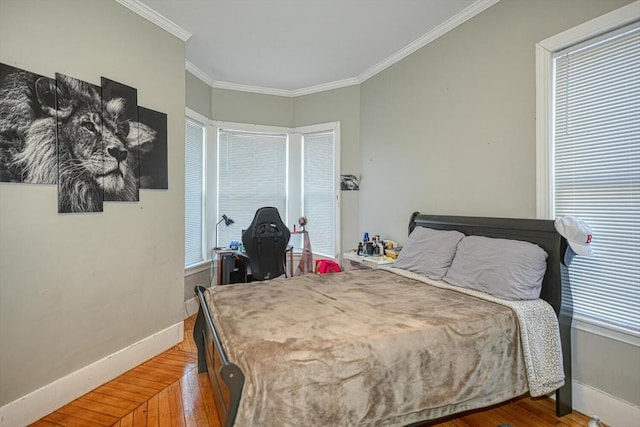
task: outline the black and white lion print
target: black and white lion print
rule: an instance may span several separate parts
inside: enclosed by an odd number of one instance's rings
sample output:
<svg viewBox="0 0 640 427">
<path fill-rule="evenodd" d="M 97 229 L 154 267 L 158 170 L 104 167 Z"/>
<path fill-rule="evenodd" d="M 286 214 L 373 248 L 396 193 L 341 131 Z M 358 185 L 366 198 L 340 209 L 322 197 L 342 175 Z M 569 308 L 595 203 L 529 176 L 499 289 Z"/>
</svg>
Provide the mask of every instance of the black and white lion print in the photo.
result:
<svg viewBox="0 0 640 427">
<path fill-rule="evenodd" d="M 137 200 L 138 183 L 136 171 L 142 156 L 152 148 L 156 132 L 147 125 L 126 119 L 124 113 L 126 106 L 123 98 L 102 99 L 100 87 L 60 74 L 56 74 L 56 80 L 0 64 L 0 163 L 0 181 L 11 182 L 58 184 L 58 196 L 59 212 L 102 212 L 103 200 Z"/>
</svg>

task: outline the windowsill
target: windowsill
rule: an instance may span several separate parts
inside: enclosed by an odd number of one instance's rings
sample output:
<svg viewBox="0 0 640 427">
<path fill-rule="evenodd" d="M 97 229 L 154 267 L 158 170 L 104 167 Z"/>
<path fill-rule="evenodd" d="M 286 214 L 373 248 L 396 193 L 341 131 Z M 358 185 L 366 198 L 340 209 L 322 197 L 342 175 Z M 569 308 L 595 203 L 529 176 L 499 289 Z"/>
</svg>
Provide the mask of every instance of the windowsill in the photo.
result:
<svg viewBox="0 0 640 427">
<path fill-rule="evenodd" d="M 636 347 L 640 347 L 640 336 L 627 331 L 618 330 L 611 327 L 597 324 L 592 321 L 574 317 L 572 323 L 572 327 L 576 329 L 628 344 Z"/>
<path fill-rule="evenodd" d="M 184 273 L 185 277 L 193 275 L 210 269 L 211 268 L 210 261 L 211 260 L 206 260 L 196 264 L 192 265 L 185 268 Z"/>
</svg>

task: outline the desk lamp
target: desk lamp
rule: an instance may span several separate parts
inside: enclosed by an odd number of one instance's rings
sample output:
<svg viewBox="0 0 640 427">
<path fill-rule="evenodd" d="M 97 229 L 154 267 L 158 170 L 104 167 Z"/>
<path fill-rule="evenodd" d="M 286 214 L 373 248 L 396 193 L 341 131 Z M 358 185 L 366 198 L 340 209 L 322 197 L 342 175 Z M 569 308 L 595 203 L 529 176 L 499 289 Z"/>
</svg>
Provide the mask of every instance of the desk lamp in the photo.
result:
<svg viewBox="0 0 640 427">
<path fill-rule="evenodd" d="M 218 244 L 218 227 L 221 222 L 224 221 L 225 225 L 228 226 L 234 223 L 234 221 L 225 214 L 223 214 L 221 218 L 216 224 L 216 243 L 214 249 L 215 250 L 221 249 L 220 248 Z"/>
</svg>

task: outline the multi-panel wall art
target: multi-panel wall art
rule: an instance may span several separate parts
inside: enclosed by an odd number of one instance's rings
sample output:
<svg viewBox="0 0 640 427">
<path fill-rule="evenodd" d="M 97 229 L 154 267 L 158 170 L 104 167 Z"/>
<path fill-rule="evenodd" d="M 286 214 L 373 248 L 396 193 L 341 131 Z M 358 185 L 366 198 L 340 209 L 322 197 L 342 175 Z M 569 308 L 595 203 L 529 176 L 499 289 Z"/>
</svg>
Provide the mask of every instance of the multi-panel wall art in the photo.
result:
<svg viewBox="0 0 640 427">
<path fill-rule="evenodd" d="M 0 63 L 0 182 L 58 184 L 58 212 L 102 212 L 104 201 L 139 201 L 139 189 L 168 189 L 167 146 L 167 115 L 137 105 L 137 89 L 103 77 L 100 87 L 56 72 L 54 79 Z"/>
</svg>

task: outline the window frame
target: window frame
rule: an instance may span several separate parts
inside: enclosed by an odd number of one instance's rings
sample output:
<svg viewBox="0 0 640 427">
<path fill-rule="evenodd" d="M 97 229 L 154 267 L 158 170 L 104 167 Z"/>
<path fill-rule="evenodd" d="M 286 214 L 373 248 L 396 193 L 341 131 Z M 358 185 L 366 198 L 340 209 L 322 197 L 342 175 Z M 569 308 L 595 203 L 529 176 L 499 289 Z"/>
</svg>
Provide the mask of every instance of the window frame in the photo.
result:
<svg viewBox="0 0 640 427">
<path fill-rule="evenodd" d="M 208 204 L 211 208 L 210 213 L 211 221 L 215 224 L 222 215 L 228 213 L 220 211 L 219 206 L 219 175 L 218 162 L 220 146 L 219 139 L 221 130 L 234 131 L 248 133 L 264 134 L 287 135 L 286 148 L 286 161 L 287 167 L 285 181 L 285 191 L 286 205 L 285 212 L 280 212 L 282 219 L 285 224 L 289 224 L 289 215 L 290 209 L 289 205 L 290 187 L 290 151 L 291 147 L 290 128 L 264 125 L 259 125 L 233 122 L 213 121 L 212 128 L 212 143 L 215 144 L 210 151 L 215 152 L 215 159 L 211 157 L 207 159 L 212 163 L 207 163 L 207 167 L 213 179 L 212 184 L 210 188 L 215 188 L 215 197 L 209 196 L 209 200 Z M 216 243 L 216 230 L 212 229 L 211 234 L 211 239 L 207 247 L 213 248 Z M 206 192 L 205 197 L 209 194 Z"/>
<path fill-rule="evenodd" d="M 207 236 L 207 226 L 208 222 L 206 216 L 207 211 L 206 207 L 207 181 L 207 171 L 206 162 L 208 149 L 207 145 L 209 134 L 208 128 L 210 120 L 196 112 L 187 108 L 185 112 L 185 119 L 193 122 L 203 128 L 203 141 L 202 158 L 203 168 L 202 175 L 203 179 L 202 188 L 203 197 L 201 206 L 202 210 L 201 217 L 203 221 L 201 228 L 202 233 L 201 238 L 201 245 L 202 259 L 200 262 L 187 266 L 185 261 L 184 271 L 185 269 L 185 277 L 209 269 L 210 257 L 205 251 L 205 236 Z"/>
<path fill-rule="evenodd" d="M 298 127 L 293 129 L 293 133 L 299 136 L 300 140 L 300 158 L 299 163 L 301 170 L 301 176 L 303 175 L 302 171 L 304 163 L 304 135 L 320 132 L 333 132 L 334 136 L 334 202 L 333 207 L 334 213 L 334 245 L 335 255 L 318 253 L 319 256 L 338 259 L 341 253 L 340 236 L 341 224 L 340 211 L 341 213 L 340 180 L 340 166 L 341 162 L 340 155 L 341 150 L 340 125 L 339 121 L 321 124 Z M 304 215 L 304 192 L 301 188 L 300 195 L 299 216 Z M 313 252 L 313 240 L 311 244 Z"/>
<path fill-rule="evenodd" d="M 203 262 L 185 269 L 186 276 L 208 269 L 211 261 L 211 248 L 215 247 L 215 224 L 222 213 L 218 212 L 218 172 L 217 168 L 218 158 L 218 137 L 220 129 L 236 130 L 250 132 L 287 134 L 289 138 L 287 153 L 287 209 L 283 216 L 283 220 L 290 228 L 303 213 L 303 204 L 302 185 L 299 180 L 293 179 L 291 175 L 301 176 L 303 159 L 302 144 L 302 134 L 329 130 L 334 132 L 335 196 L 334 210 L 335 226 L 335 243 L 336 257 L 340 255 L 341 231 L 340 154 L 341 150 L 340 139 L 340 122 L 332 122 L 296 127 L 285 127 L 212 120 L 186 107 L 186 117 L 204 126 L 206 131 L 205 152 L 205 171 L 203 228 L 203 250 L 206 254 Z M 211 189 L 215 189 L 215 197 L 210 196 Z"/>
<path fill-rule="evenodd" d="M 554 121 L 553 94 L 554 87 L 553 62 L 555 53 L 585 41 L 633 23 L 640 19 L 640 5 L 637 1 L 544 40 L 536 44 L 536 216 L 541 219 L 553 219 L 553 150 L 552 146 Z M 640 336 L 624 331 L 618 330 L 611 326 L 584 319 L 574 316 L 573 327 L 640 347 Z"/>
</svg>

